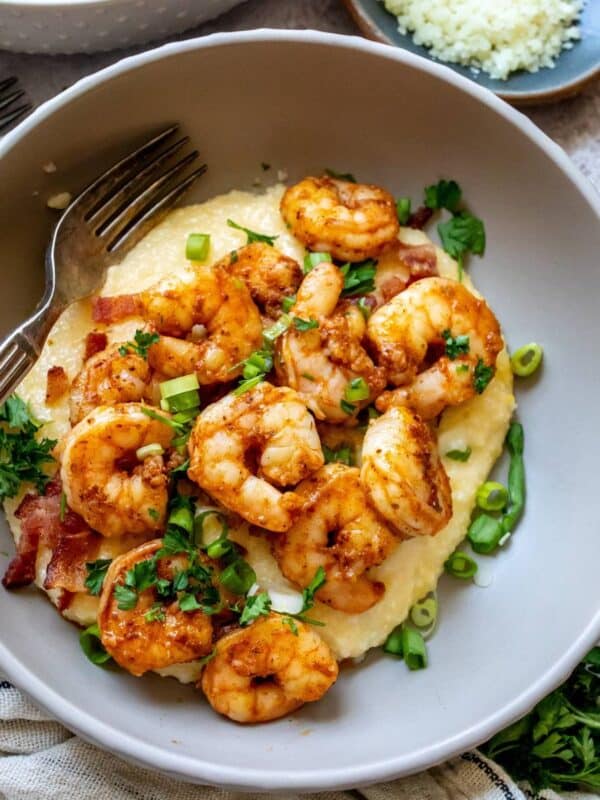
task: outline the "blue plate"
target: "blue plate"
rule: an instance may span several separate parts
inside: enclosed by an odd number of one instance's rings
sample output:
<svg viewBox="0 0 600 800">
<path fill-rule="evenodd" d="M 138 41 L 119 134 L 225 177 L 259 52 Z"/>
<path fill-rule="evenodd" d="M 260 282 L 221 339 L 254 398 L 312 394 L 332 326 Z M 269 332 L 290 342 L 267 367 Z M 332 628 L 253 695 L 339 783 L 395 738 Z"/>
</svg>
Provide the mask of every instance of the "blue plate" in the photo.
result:
<svg viewBox="0 0 600 800">
<path fill-rule="evenodd" d="M 504 81 L 492 79 L 484 72 L 475 73 L 468 68 L 452 64 L 446 65 L 460 74 L 489 89 L 504 99 L 516 105 L 526 105 L 550 102 L 576 94 L 590 81 L 600 74 L 600 0 L 587 0 L 580 22 L 581 38 L 571 49 L 563 51 L 553 69 L 543 68 L 536 73 L 516 72 Z M 403 35 L 398 32 L 396 18 L 385 10 L 383 3 L 378 0 L 344 0 L 345 4 L 363 33 L 369 38 L 399 47 L 433 60 L 428 50 L 415 44 L 410 35 Z"/>
</svg>

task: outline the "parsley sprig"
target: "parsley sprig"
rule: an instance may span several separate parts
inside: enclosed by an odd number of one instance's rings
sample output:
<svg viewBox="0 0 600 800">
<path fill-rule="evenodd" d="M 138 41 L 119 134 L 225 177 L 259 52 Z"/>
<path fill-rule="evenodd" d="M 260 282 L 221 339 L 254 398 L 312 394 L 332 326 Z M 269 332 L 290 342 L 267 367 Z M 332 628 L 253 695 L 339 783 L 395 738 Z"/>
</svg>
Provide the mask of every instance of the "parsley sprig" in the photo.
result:
<svg viewBox="0 0 600 800">
<path fill-rule="evenodd" d="M 469 353 L 470 345 L 469 336 L 464 334 L 456 336 L 452 336 L 450 329 L 446 329 L 440 333 L 445 342 L 445 352 L 450 360 L 454 360 L 461 356 Z"/>
<path fill-rule="evenodd" d="M 344 277 L 344 287 L 341 294 L 342 297 L 354 297 L 368 294 L 376 289 L 374 280 L 376 273 L 377 261 L 372 259 L 368 259 L 364 261 L 353 263 L 346 263 L 339 268 Z"/>
<path fill-rule="evenodd" d="M 104 580 L 112 559 L 98 559 L 94 561 L 86 563 L 87 576 L 84 583 L 86 587 L 91 595 L 99 595 L 102 589 Z"/>
<path fill-rule="evenodd" d="M 600 712 L 598 708 L 600 693 L 600 646 L 591 650 L 564 685 L 545 698 L 527 715 L 494 736 L 483 748 L 486 755 L 500 763 L 517 780 L 527 780 L 536 793 L 544 789 L 553 789 L 560 792 L 584 787 L 594 792 L 600 791 Z"/>
<path fill-rule="evenodd" d="M 149 348 L 154 344 L 158 342 L 160 338 L 159 334 L 155 332 L 146 332 L 139 329 L 135 332 L 133 341 L 127 342 L 119 347 L 118 351 L 121 356 L 125 356 L 130 353 L 134 353 L 147 360 Z"/>
<path fill-rule="evenodd" d="M 38 441 L 36 435 L 42 426 L 33 416 L 27 404 L 16 395 L 11 395 L 0 408 L 0 501 L 16 496 L 24 483 L 33 485 L 40 494 L 50 479 L 43 466 L 55 462 L 51 453 L 57 441 L 45 438 Z"/>
<path fill-rule="evenodd" d="M 279 237 L 276 235 L 272 235 L 262 234 L 240 225 L 231 219 L 227 219 L 227 225 L 230 227 L 243 232 L 247 234 L 247 244 L 251 244 L 257 242 L 263 242 L 271 246 L 274 246 L 274 241 Z"/>
</svg>

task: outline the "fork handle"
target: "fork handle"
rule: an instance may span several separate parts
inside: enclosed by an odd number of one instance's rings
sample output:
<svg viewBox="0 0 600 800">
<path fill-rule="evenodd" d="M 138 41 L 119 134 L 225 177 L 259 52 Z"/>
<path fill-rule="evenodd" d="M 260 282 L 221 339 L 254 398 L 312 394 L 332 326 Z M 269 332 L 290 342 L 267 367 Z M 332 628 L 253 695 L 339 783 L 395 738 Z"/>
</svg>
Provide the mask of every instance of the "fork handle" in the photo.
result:
<svg viewBox="0 0 600 800">
<path fill-rule="evenodd" d="M 0 344 L 0 404 L 3 403 L 29 371 L 37 359 L 51 327 L 60 310 L 52 304 L 48 304 L 38 310 L 25 322 L 9 334 Z"/>
</svg>

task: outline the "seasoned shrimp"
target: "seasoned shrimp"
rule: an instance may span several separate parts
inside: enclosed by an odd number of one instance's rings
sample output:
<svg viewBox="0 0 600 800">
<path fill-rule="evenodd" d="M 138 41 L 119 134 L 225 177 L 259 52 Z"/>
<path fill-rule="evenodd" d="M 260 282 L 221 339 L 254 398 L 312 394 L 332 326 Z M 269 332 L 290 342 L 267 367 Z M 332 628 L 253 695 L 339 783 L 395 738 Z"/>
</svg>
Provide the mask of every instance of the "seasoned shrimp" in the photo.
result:
<svg viewBox="0 0 600 800">
<path fill-rule="evenodd" d="M 392 405 L 409 406 L 425 419 L 436 417 L 447 405 L 458 405 L 485 389 L 485 375 L 491 376 L 503 342 L 498 322 L 484 300 L 476 297 L 462 284 L 448 278 L 432 277 L 418 281 L 377 310 L 368 320 L 368 336 L 376 352 L 378 363 L 386 369 L 390 382 L 401 388 L 382 393 L 376 401 L 377 409 L 384 411 Z M 429 360 L 438 350 L 443 353 L 428 367 Z M 455 337 L 468 337 L 460 339 L 457 347 Z"/>
<path fill-rule="evenodd" d="M 283 487 L 293 486 L 323 465 L 324 460 L 314 420 L 295 391 L 285 387 L 277 388 L 268 383 L 263 383 L 239 396 L 231 394 L 208 407 L 198 417 L 189 440 L 190 462 L 188 476 L 216 499 L 251 523 L 273 531 L 283 531 L 290 527 L 300 500 L 293 491 L 284 491 Z M 252 472 L 252 463 L 257 464 L 257 475 Z"/>
<path fill-rule="evenodd" d="M 403 536 L 434 535 L 448 522 L 452 514 L 452 499 L 449 481 L 438 454 L 436 443 L 428 426 L 410 409 L 392 406 L 383 416 L 371 421 L 364 438 L 360 476 L 362 486 L 373 507 Z"/>
<path fill-rule="evenodd" d="M 200 266 L 182 278 L 169 278 L 139 294 L 96 298 L 94 306 L 94 320 L 109 323 L 132 316 L 141 316 L 163 336 L 149 349 L 149 365 L 169 377 L 175 377 L 185 372 L 195 371 L 201 384 L 231 381 L 241 370 L 239 363 L 262 345 L 262 324 L 259 312 L 252 299 L 245 283 L 234 277 L 222 266 Z M 191 332 L 195 326 L 204 326 L 206 337 L 203 341 L 181 341 L 170 337 L 181 337 Z"/>
<path fill-rule="evenodd" d="M 294 235 L 310 250 L 329 253 L 336 259 L 355 262 L 375 257 L 398 236 L 399 226 L 394 198 L 388 192 L 377 186 L 353 183 L 324 176 L 319 178 L 308 177 L 286 190 L 281 202 L 281 214 Z"/>
<path fill-rule="evenodd" d="M 188 662 L 206 655 L 212 650 L 213 632 L 211 618 L 199 610 L 181 611 L 177 599 L 172 597 L 165 600 L 157 595 L 155 587 L 151 586 L 138 592 L 134 607 L 126 609 L 119 608 L 119 599 L 114 590 L 124 584 L 126 573 L 145 561 L 144 574 L 155 573 L 158 580 L 172 580 L 175 573 L 185 570 L 189 565 L 188 556 L 155 557 L 163 542 L 159 539 L 148 542 L 116 558 L 110 566 L 104 580 L 98 612 L 98 623 L 102 643 L 106 650 L 119 665 L 135 676 L 139 676 L 150 670 L 157 670 L 176 664 Z M 163 607 L 154 605 L 163 601 Z"/>
<path fill-rule="evenodd" d="M 337 304 L 343 287 L 343 277 L 339 269 L 330 262 L 322 262 L 305 276 L 290 314 L 300 319 L 317 321 L 318 326 L 308 330 L 298 330 L 294 324 L 277 340 L 276 372 L 281 381 L 297 390 L 308 407 L 318 419 L 333 422 L 346 422 L 372 401 L 385 386 L 385 370 L 375 367 L 361 343 L 367 328 L 360 309 L 348 303 Z M 365 397 L 346 405 L 346 393 L 352 380 L 364 380 L 368 391 Z"/>
<path fill-rule="evenodd" d="M 128 403 L 111 406 L 100 406 L 89 414 L 68 433 L 65 439 L 61 470 L 61 476 L 68 506 L 82 517 L 91 528 L 108 537 L 126 534 L 152 534 L 164 526 L 167 503 L 167 478 L 162 456 L 153 455 L 138 463 L 135 456 L 137 448 L 156 442 L 166 449 L 170 444 L 173 430 L 165 424 L 146 416 L 140 403 Z"/>
<path fill-rule="evenodd" d="M 72 425 L 76 425 L 91 411 L 101 405 L 113 405 L 117 403 L 137 401 L 150 397 L 151 370 L 147 361 L 142 356 L 129 351 L 123 356 L 119 351 L 121 345 L 115 344 L 97 353 L 87 360 L 83 367 L 72 383 L 70 402 L 70 419 Z"/>
<path fill-rule="evenodd" d="M 348 613 L 362 613 L 379 601 L 386 589 L 382 583 L 372 581 L 365 572 L 381 563 L 397 545 L 397 539 L 369 506 L 360 481 L 358 469 L 334 463 L 325 466 L 296 488 L 304 503 L 300 517 L 290 529 L 272 542 L 273 552 L 283 574 L 300 587 L 307 586 L 320 566 L 324 568 L 327 578 L 325 585 L 317 592 L 317 598 L 338 610 Z"/>
<path fill-rule="evenodd" d="M 246 723 L 266 722 L 283 716 L 299 708 L 305 703 L 319 700 L 337 680 L 338 665 L 328 646 L 310 626 L 296 621 L 296 635 L 282 617 L 273 614 L 255 622 L 247 628 L 243 628 L 227 635 L 218 641 L 215 656 L 209 661 L 202 675 L 201 686 L 209 702 L 215 711 L 237 722 Z"/>
<path fill-rule="evenodd" d="M 265 243 L 255 242 L 240 248 L 224 258 L 220 263 L 233 275 L 245 281 L 255 304 L 269 317 L 279 316 L 283 298 L 295 294 L 302 278 L 302 271 L 298 262 L 284 254 L 276 248 Z"/>
</svg>

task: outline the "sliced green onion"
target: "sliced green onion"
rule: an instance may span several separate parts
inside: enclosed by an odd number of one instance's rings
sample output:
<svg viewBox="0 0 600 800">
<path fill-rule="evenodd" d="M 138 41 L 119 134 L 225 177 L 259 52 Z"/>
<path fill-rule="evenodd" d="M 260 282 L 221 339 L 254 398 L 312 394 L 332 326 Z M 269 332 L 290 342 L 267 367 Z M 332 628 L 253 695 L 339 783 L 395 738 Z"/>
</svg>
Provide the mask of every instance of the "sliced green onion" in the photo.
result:
<svg viewBox="0 0 600 800">
<path fill-rule="evenodd" d="M 499 511 L 505 508 L 508 501 L 508 490 L 501 484 L 494 481 L 488 481 L 481 485 L 477 490 L 476 499 L 477 504 L 481 509 L 489 511 Z"/>
<path fill-rule="evenodd" d="M 356 406 L 348 402 L 343 398 L 340 402 L 340 407 L 346 414 L 351 415 L 355 412 Z"/>
<path fill-rule="evenodd" d="M 163 447 L 158 443 L 152 443 L 141 447 L 136 450 L 136 456 L 138 460 L 142 461 L 149 457 L 159 455 L 163 455 L 165 451 Z"/>
<path fill-rule="evenodd" d="M 508 481 L 509 501 L 508 508 L 502 520 L 502 524 L 504 532 L 512 532 L 524 509 L 526 493 L 525 470 L 523 457 L 524 443 L 524 432 L 521 424 L 514 422 L 510 427 L 505 440 L 510 456 L 510 462 L 508 474 Z"/>
<path fill-rule="evenodd" d="M 401 658 L 403 656 L 402 635 L 402 625 L 398 625 L 388 636 L 383 646 L 384 652 Z"/>
<path fill-rule="evenodd" d="M 221 573 L 219 577 L 219 581 L 223 586 L 234 594 L 241 595 L 245 595 L 250 588 L 256 581 L 256 573 L 247 561 L 241 558 L 238 558 L 225 568 Z"/>
<path fill-rule="evenodd" d="M 282 306 L 282 310 L 286 313 L 292 309 L 296 302 L 296 295 L 291 295 L 283 298 L 281 305 Z"/>
<path fill-rule="evenodd" d="M 215 541 L 226 538 L 228 533 L 228 524 L 222 512 L 216 508 L 206 508 L 202 510 L 197 510 L 194 520 L 194 535 L 196 541 L 203 545 L 208 545 Z"/>
<path fill-rule="evenodd" d="M 463 462 L 467 462 L 472 452 L 471 448 L 467 446 L 464 450 L 460 450 L 456 449 L 445 452 L 446 457 L 456 461 Z"/>
<path fill-rule="evenodd" d="M 194 519 L 191 507 L 187 504 L 183 505 L 180 505 L 171 511 L 168 518 L 168 526 L 176 526 L 185 530 L 188 534 L 192 533 L 194 526 Z"/>
<path fill-rule="evenodd" d="M 364 378 L 360 377 L 351 380 L 346 386 L 344 394 L 344 399 L 350 403 L 353 403 L 368 399 L 370 394 L 370 389 Z"/>
<path fill-rule="evenodd" d="M 506 531 L 503 526 L 502 520 L 491 516 L 487 514 L 482 514 L 471 523 L 468 530 L 467 537 L 474 551 L 480 554 L 488 554 L 492 552 L 497 548 L 502 537 Z"/>
<path fill-rule="evenodd" d="M 303 267 L 304 265 L 304 274 L 308 273 L 319 264 L 323 262 L 332 262 L 332 258 L 330 254 L 325 252 L 307 252 L 304 258 Z"/>
<path fill-rule="evenodd" d="M 444 564 L 445 569 L 447 573 L 457 578 L 465 580 L 472 578 L 476 573 L 478 569 L 477 563 L 468 555 L 461 551 L 455 551 Z"/>
<path fill-rule="evenodd" d="M 192 373 L 162 382 L 159 386 L 161 398 L 165 399 L 199 389 L 199 383 L 196 374 Z"/>
<path fill-rule="evenodd" d="M 210 245 L 210 234 L 193 233 L 188 235 L 185 254 L 187 259 L 193 261 L 204 261 L 208 256 Z"/>
<path fill-rule="evenodd" d="M 235 396 L 239 396 L 260 384 L 264 378 L 264 374 L 261 374 L 248 380 L 243 381 L 231 392 Z"/>
<path fill-rule="evenodd" d="M 428 597 L 414 604 L 410 612 L 410 621 L 418 628 L 428 628 L 434 625 L 437 617 L 438 607 L 437 600 L 433 597 Z"/>
<path fill-rule="evenodd" d="M 402 647 L 404 660 L 408 668 L 412 671 L 421 669 L 427 667 L 428 660 L 427 657 L 427 650 L 424 638 L 420 632 L 404 626 L 402 630 Z"/>
<path fill-rule="evenodd" d="M 79 633 L 79 641 L 81 648 L 88 659 L 95 665 L 102 665 L 111 659 L 111 657 L 102 644 L 100 636 L 100 631 L 97 623 L 95 623 Z"/>
<path fill-rule="evenodd" d="M 168 412 L 170 411 L 170 406 L 168 400 L 161 398 L 160 401 L 160 406 L 161 410 Z"/>
<path fill-rule="evenodd" d="M 538 343 L 531 343 L 518 348 L 511 356 L 510 361 L 512 370 L 515 375 L 522 377 L 527 377 L 533 374 L 541 364 L 543 356 L 543 349 Z"/>
<path fill-rule="evenodd" d="M 225 538 L 219 538 L 208 545 L 206 552 L 209 558 L 214 559 L 218 559 L 230 553 L 233 548 L 232 542 Z"/>
<path fill-rule="evenodd" d="M 178 412 L 173 415 L 173 420 L 178 423 L 184 425 L 188 423 L 197 417 L 199 412 L 199 408 L 200 407 L 197 406 Z"/>
<path fill-rule="evenodd" d="M 367 409 L 368 414 L 368 418 L 369 420 L 373 420 L 379 418 L 381 415 L 374 406 L 369 406 Z"/>
<path fill-rule="evenodd" d="M 176 448 L 180 454 L 184 454 L 189 438 L 189 433 L 185 433 L 181 435 L 174 438 L 171 443 L 172 447 Z"/>
<path fill-rule="evenodd" d="M 280 336 L 287 331 L 291 323 L 290 317 L 286 314 L 282 314 L 276 322 L 269 328 L 263 332 L 263 337 L 270 345 Z"/>
<path fill-rule="evenodd" d="M 244 361 L 243 376 L 245 380 L 250 379 L 267 373 L 273 368 L 273 360 L 270 353 L 262 351 L 255 351 Z"/>
<path fill-rule="evenodd" d="M 397 214 L 399 222 L 402 226 L 406 225 L 409 220 L 411 213 L 411 199 L 408 197 L 402 197 L 397 200 L 396 205 Z"/>
<path fill-rule="evenodd" d="M 184 412 L 194 408 L 198 408 L 200 404 L 200 398 L 197 390 L 191 390 L 170 397 L 166 400 L 169 405 L 169 410 L 173 412 Z"/>
</svg>

